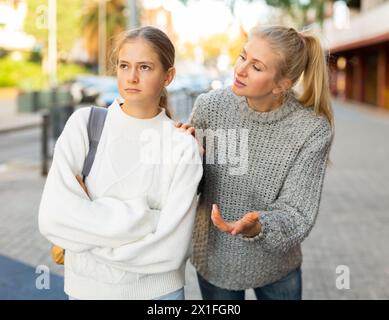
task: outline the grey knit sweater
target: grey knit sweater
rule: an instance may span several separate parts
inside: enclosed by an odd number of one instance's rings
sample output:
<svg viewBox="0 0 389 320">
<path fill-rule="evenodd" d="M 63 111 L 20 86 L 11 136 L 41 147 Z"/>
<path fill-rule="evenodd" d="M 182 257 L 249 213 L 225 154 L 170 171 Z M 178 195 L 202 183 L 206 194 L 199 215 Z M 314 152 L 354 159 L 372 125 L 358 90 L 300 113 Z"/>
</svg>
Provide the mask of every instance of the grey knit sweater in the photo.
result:
<svg viewBox="0 0 389 320">
<path fill-rule="evenodd" d="M 203 179 L 193 238 L 193 252 L 191 261 L 199 273 L 211 283 L 219 287 L 234 290 L 240 290 L 258 287 L 277 281 L 302 264 L 301 242 L 307 237 L 315 222 L 319 207 L 324 176 L 333 134 L 329 123 L 325 117 L 316 115 L 312 108 L 303 107 L 292 95 L 279 109 L 268 112 L 255 112 L 248 105 L 245 97 L 239 97 L 233 94 L 231 89 L 222 89 L 200 95 L 197 99 L 190 120 L 195 128 L 210 129 L 207 135 L 219 129 L 217 136 L 222 140 L 227 141 L 228 151 L 226 156 L 218 155 L 227 151 L 218 144 L 218 137 L 210 147 L 210 139 L 204 139 L 205 154 Z M 215 228 L 210 219 L 212 203 L 218 204 L 224 219 L 228 221 L 237 220 L 250 211 L 260 211 L 263 234 L 252 241 L 222 232 Z M 229 154 L 237 154 L 248 161 L 232 161 Z M 228 138 L 237 136 L 237 143 Z M 215 157 L 212 164 L 212 157 L 206 158 L 210 154 Z"/>
</svg>

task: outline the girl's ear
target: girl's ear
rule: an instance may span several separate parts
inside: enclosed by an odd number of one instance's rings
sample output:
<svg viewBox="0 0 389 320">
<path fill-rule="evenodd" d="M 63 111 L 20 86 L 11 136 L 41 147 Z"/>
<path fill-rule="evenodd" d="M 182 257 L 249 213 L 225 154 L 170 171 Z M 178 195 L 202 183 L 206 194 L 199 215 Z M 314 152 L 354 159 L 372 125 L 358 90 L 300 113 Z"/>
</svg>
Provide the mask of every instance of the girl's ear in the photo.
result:
<svg viewBox="0 0 389 320">
<path fill-rule="evenodd" d="M 175 67 L 170 67 L 167 72 L 166 75 L 164 83 L 164 86 L 168 86 L 172 81 L 173 80 L 176 73 L 176 71 Z"/>
</svg>

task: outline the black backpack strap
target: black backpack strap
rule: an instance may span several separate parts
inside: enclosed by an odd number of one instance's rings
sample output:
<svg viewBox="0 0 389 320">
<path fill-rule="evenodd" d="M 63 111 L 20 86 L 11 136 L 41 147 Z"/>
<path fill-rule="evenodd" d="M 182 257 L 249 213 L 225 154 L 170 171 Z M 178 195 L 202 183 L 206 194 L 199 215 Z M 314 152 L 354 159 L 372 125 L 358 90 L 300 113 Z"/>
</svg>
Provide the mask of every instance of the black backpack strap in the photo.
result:
<svg viewBox="0 0 389 320">
<path fill-rule="evenodd" d="M 87 129 L 88 133 L 89 145 L 89 151 L 85 160 L 82 172 L 83 178 L 83 182 L 85 179 L 89 174 L 94 161 L 97 149 L 101 136 L 103 130 L 106 117 L 108 109 L 101 107 L 96 107 L 92 106 L 91 109 L 88 121 Z"/>
</svg>

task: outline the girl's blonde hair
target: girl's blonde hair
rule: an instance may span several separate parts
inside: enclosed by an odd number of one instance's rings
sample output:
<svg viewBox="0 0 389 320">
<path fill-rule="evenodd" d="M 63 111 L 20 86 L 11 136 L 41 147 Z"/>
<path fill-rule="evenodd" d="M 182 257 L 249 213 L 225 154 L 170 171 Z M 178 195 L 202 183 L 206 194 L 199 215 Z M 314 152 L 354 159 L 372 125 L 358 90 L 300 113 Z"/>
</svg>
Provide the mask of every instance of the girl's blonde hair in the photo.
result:
<svg viewBox="0 0 389 320">
<path fill-rule="evenodd" d="M 171 41 L 165 33 L 159 29 L 151 26 L 146 26 L 126 31 L 125 31 L 118 35 L 111 57 L 111 61 L 113 70 L 116 70 L 118 63 L 118 58 L 119 52 L 125 43 L 137 39 L 142 39 L 147 41 L 156 52 L 165 71 L 174 66 L 175 54 L 175 49 Z M 162 94 L 159 102 L 159 106 L 165 109 L 167 116 L 171 118 L 171 112 L 168 103 L 168 94 L 166 88 L 163 88 Z"/>
<path fill-rule="evenodd" d="M 297 98 L 303 105 L 309 107 L 313 106 L 315 113 L 324 115 L 328 120 L 331 126 L 333 126 L 333 115 L 330 98 L 328 69 L 324 52 L 321 46 L 320 40 L 314 36 L 298 32 L 294 29 L 281 26 L 272 26 L 272 27 L 252 29 L 250 36 L 257 36 L 263 39 L 267 40 L 272 49 L 279 55 L 278 70 L 275 81 L 285 78 L 292 81 L 292 88 L 302 76 L 303 93 Z"/>
</svg>

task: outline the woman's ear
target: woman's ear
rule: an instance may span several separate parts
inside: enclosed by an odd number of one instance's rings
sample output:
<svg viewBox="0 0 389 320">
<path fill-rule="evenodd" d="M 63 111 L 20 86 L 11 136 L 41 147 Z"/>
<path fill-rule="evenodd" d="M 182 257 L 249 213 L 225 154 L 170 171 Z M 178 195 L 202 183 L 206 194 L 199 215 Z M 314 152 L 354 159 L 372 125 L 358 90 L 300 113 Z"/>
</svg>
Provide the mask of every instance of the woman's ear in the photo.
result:
<svg viewBox="0 0 389 320">
<path fill-rule="evenodd" d="M 167 72 L 166 75 L 164 83 L 164 86 L 168 86 L 173 80 L 176 73 L 176 71 L 175 67 L 170 67 Z"/>
<path fill-rule="evenodd" d="M 284 92 L 288 91 L 291 87 L 292 86 L 292 82 L 290 79 L 284 78 L 281 80 L 280 80 L 276 86 L 272 91 L 273 94 L 277 95 L 283 92 Z"/>
</svg>

